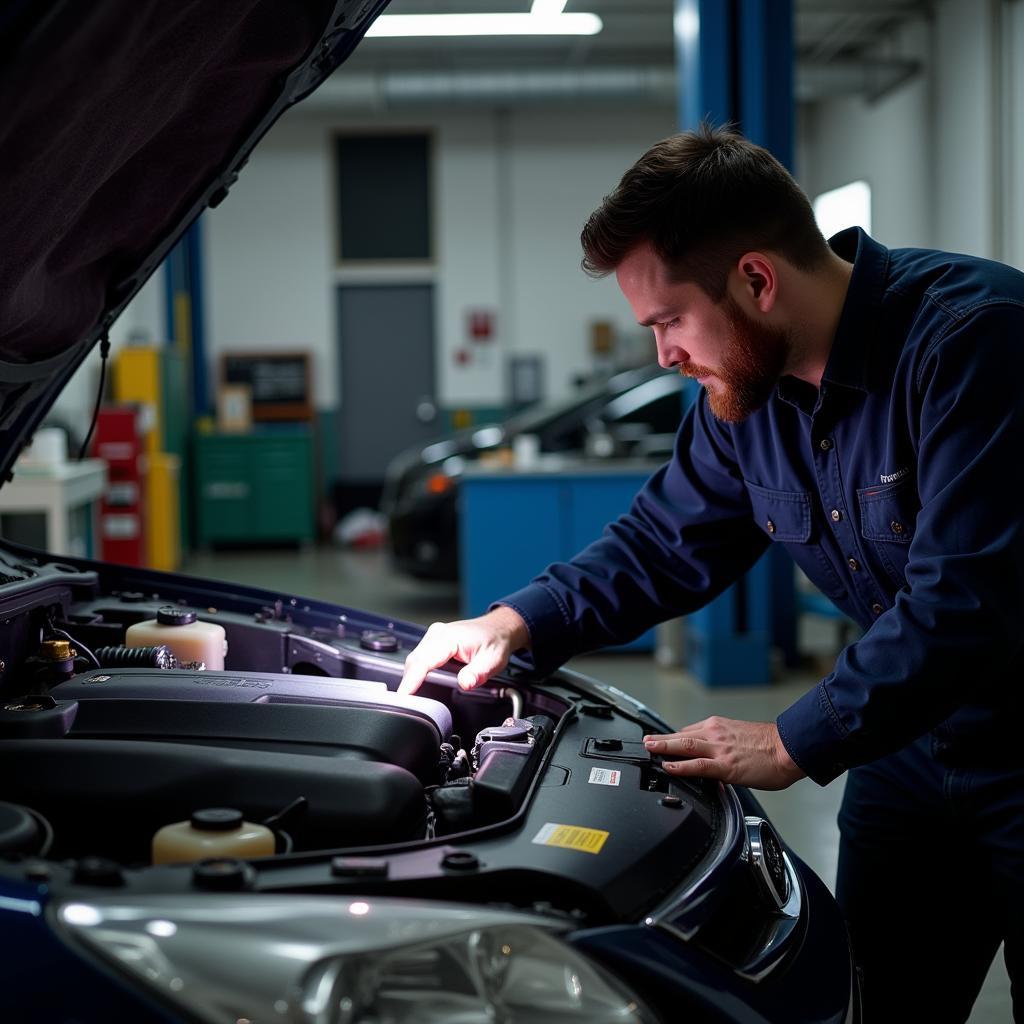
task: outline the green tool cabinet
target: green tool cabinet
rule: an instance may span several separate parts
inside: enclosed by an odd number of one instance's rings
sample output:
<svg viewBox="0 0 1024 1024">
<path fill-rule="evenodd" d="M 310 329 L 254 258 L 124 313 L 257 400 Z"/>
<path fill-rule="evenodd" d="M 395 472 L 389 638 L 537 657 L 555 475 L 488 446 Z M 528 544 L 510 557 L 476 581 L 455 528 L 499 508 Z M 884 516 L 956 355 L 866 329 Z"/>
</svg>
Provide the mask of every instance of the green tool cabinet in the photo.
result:
<svg viewBox="0 0 1024 1024">
<path fill-rule="evenodd" d="M 310 543 L 314 538 L 314 498 L 312 437 L 308 427 L 271 427 L 242 434 L 196 434 L 195 439 L 195 459 L 197 506 L 197 542 L 201 547 L 220 543 L 285 542 Z"/>
</svg>

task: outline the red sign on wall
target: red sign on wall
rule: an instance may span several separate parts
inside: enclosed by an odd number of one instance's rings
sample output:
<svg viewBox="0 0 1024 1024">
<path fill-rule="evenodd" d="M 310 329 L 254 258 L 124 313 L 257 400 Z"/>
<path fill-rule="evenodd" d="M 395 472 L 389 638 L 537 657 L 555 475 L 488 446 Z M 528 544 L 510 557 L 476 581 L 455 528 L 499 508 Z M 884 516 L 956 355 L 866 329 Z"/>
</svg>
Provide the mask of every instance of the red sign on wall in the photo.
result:
<svg viewBox="0 0 1024 1024">
<path fill-rule="evenodd" d="M 493 339 L 495 331 L 495 318 L 493 312 L 484 310 L 476 310 L 468 312 L 467 319 L 467 333 L 470 340 L 477 342 L 489 341 Z"/>
</svg>

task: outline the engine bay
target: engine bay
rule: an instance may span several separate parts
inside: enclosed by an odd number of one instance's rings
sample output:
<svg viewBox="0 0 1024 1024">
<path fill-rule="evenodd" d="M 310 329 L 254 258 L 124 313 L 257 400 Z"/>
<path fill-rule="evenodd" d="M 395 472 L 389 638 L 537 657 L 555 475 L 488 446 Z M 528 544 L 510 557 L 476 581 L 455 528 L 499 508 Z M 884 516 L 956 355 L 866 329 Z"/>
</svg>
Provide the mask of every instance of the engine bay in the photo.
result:
<svg viewBox="0 0 1024 1024">
<path fill-rule="evenodd" d="M 377 623 L 337 622 L 332 629 L 301 619 L 315 611 L 277 601 L 250 612 L 208 605 L 195 609 L 183 596 L 128 590 L 105 593 L 97 575 L 63 563 L 34 564 L 6 555 L 2 703 L 0 707 L 0 764 L 8 825 L 0 828 L 0 856 L 105 857 L 124 865 L 147 865 L 151 838 L 161 827 L 209 807 L 232 807 L 274 831 L 276 853 L 356 849 L 428 839 L 494 823 L 516 812 L 565 707 L 545 699 L 542 709 L 510 685 L 463 694 L 440 672 L 416 696 L 395 693 L 411 642 Z M 222 669 L 180 660 L 172 649 L 180 634 L 197 621 L 222 628 L 226 647 Z M 159 619 L 186 621 L 185 630 L 167 626 L 168 644 L 124 645 L 134 630 Z"/>
<path fill-rule="evenodd" d="M 415 696 L 397 693 L 407 655 L 422 637 L 422 628 L 334 605 L 237 585 L 71 559 L 59 561 L 9 545 L 0 553 L 0 874 L 71 894 L 106 889 L 143 893 L 232 892 L 355 894 L 452 900 L 523 909 L 591 926 L 656 920 L 676 934 L 694 936 L 735 969 L 759 971 L 778 960 L 797 932 L 800 896 L 778 839 L 760 816 L 746 817 L 738 793 L 710 780 L 673 778 L 642 746 L 643 733 L 666 725 L 616 688 L 562 669 L 544 678 L 517 662 L 483 686 L 468 692 L 457 687 L 455 663 L 431 672 Z M 773 858 L 752 858 L 748 832 L 753 827 Z M 203 633 L 198 649 L 173 633 L 192 626 Z M 199 648 L 219 667 L 211 668 L 194 656 Z"/>
</svg>

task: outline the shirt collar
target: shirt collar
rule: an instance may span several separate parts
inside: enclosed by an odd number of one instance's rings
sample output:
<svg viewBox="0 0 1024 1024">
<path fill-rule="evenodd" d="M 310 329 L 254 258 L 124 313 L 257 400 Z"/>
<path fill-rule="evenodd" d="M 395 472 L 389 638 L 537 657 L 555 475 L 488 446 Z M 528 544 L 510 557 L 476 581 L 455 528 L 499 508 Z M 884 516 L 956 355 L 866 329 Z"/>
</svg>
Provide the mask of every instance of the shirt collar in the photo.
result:
<svg viewBox="0 0 1024 1024">
<path fill-rule="evenodd" d="M 827 243 L 835 253 L 854 265 L 842 311 L 822 379 L 823 384 L 832 384 L 864 391 L 870 391 L 870 352 L 877 333 L 877 324 L 885 291 L 890 251 L 874 240 L 859 227 L 851 227 L 831 237 Z M 800 408 L 814 406 L 817 390 L 794 378 L 783 377 L 778 384 L 778 394 L 781 399 Z"/>
<path fill-rule="evenodd" d="M 870 390 L 871 351 L 877 336 L 877 326 L 885 293 L 890 251 L 857 226 L 833 235 L 828 244 L 837 255 L 853 263 L 853 270 L 841 315 L 823 377 L 823 382 L 856 388 L 865 391 Z"/>
</svg>

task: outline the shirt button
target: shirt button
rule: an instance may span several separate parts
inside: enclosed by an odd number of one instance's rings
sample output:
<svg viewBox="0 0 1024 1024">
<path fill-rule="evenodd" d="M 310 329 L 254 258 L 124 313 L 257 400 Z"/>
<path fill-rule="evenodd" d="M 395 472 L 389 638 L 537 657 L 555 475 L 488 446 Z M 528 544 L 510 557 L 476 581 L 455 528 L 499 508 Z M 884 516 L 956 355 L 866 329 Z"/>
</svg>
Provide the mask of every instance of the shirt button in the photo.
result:
<svg viewBox="0 0 1024 1024">
<path fill-rule="evenodd" d="M 904 531 L 904 525 L 897 521 L 892 521 L 890 524 L 890 528 L 893 533 L 899 535 Z"/>
<path fill-rule="evenodd" d="M 838 522 L 842 520 L 842 515 L 841 511 L 837 509 L 833 509 L 830 514 L 831 518 L 834 522 Z"/>
<path fill-rule="evenodd" d="M 824 452 L 828 452 L 832 447 L 833 443 L 831 439 L 827 438 L 820 439 L 819 445 L 820 449 Z"/>
<path fill-rule="evenodd" d="M 885 610 L 883 606 L 879 603 L 875 603 L 871 606 L 871 610 L 874 615 L 877 616 L 881 615 Z"/>
<path fill-rule="evenodd" d="M 775 525 L 773 521 L 769 519 L 766 523 L 766 529 L 770 534 L 774 534 L 776 529 Z"/>
<path fill-rule="evenodd" d="M 851 557 L 847 559 L 847 563 L 850 569 L 855 572 L 859 570 L 860 566 L 858 561 L 855 558 Z"/>
</svg>

